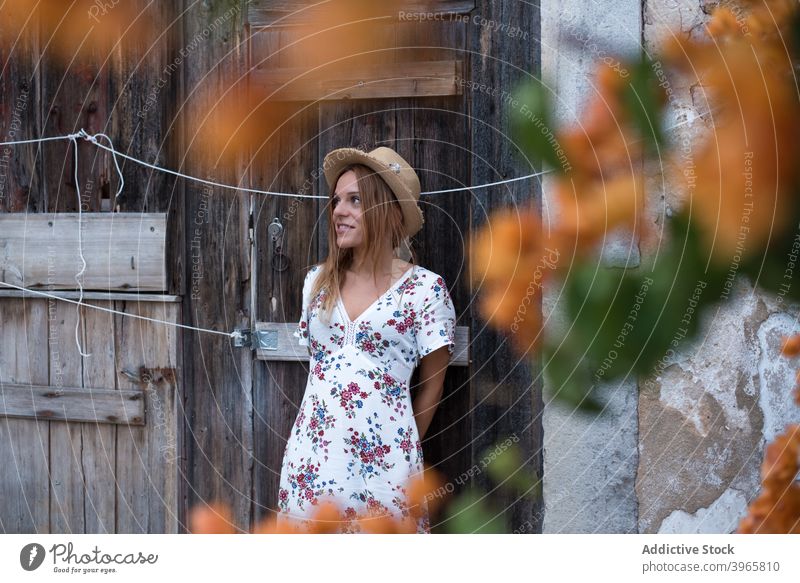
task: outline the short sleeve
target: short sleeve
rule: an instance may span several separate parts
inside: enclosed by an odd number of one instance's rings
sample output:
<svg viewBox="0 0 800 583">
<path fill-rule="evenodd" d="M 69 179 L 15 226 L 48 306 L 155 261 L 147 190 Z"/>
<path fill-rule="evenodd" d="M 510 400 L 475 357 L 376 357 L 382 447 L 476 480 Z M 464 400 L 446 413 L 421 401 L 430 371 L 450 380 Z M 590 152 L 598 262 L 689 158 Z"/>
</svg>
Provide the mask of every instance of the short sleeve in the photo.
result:
<svg viewBox="0 0 800 583">
<path fill-rule="evenodd" d="M 444 281 L 441 276 L 431 273 L 431 283 L 427 288 L 420 305 L 418 315 L 418 324 L 416 338 L 418 355 L 420 359 L 441 347 L 447 345 L 449 354 L 452 359 L 455 345 L 455 329 L 456 315 L 452 300 Z"/>
<path fill-rule="evenodd" d="M 311 287 L 313 279 L 312 276 L 318 268 L 318 265 L 310 269 L 306 275 L 304 280 L 302 294 L 302 310 L 300 319 L 293 333 L 294 337 L 298 338 L 298 344 L 304 346 L 309 346 L 309 321 L 308 317 L 310 300 Z"/>
</svg>

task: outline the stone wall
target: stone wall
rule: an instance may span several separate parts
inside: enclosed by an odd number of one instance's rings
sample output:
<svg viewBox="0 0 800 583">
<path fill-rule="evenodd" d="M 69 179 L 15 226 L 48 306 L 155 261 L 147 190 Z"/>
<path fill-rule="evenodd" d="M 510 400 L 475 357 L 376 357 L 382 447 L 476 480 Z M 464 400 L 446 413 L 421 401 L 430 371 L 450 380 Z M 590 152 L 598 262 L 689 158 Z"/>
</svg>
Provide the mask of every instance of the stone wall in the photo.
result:
<svg viewBox="0 0 800 583">
<path fill-rule="evenodd" d="M 701 338 L 661 365 L 650 378 L 631 379 L 605 389 L 610 403 L 605 415 L 594 419 L 547 402 L 554 388 L 545 386 L 544 463 L 545 532 L 731 533 L 758 491 L 760 466 L 765 445 L 790 422 L 800 422 L 800 410 L 792 404 L 790 393 L 800 360 L 791 361 L 779 356 L 781 337 L 798 331 L 798 306 L 786 306 L 755 290 L 749 282 L 738 279 L 727 299 L 705 319 Z M 581 104 L 592 91 L 593 63 L 617 50 L 654 50 L 665 34 L 680 31 L 688 35 L 699 35 L 715 3 L 690 0 L 619 1 L 614 3 L 570 0 L 542 5 L 542 73 L 557 97 L 557 114 L 560 124 L 577 121 Z M 709 131 L 710 117 L 701 87 L 673 85 L 667 123 L 671 139 L 701 136 Z M 636 240 L 626 233 L 616 233 L 602 253 L 607 269 L 639 269 L 639 254 L 648 258 L 654 242 Z M 655 228 L 681 203 L 678 195 L 663 189 L 662 175 L 670 170 L 666 164 L 646 169 L 648 210 L 647 219 Z M 546 290 L 544 311 L 550 325 L 559 325 L 558 289 Z M 555 213 L 545 180 L 545 213 Z"/>
</svg>

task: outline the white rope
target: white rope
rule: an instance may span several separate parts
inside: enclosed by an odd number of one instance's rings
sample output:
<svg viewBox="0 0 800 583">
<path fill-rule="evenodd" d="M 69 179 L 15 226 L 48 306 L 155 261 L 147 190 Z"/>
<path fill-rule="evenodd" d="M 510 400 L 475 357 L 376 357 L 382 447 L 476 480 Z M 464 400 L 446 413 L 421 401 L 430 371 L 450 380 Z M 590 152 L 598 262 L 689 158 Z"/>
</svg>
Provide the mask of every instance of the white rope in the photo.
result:
<svg viewBox="0 0 800 583">
<path fill-rule="evenodd" d="M 78 245 L 79 255 L 83 266 L 75 276 L 75 280 L 78 285 L 79 291 L 79 299 L 76 306 L 75 343 L 81 356 L 86 357 L 92 356 L 90 353 L 84 353 L 81 347 L 79 337 L 79 331 L 81 319 L 80 307 L 83 299 L 83 286 L 80 278 L 85 273 L 87 265 L 83 254 L 82 243 L 82 203 L 80 195 L 80 186 L 78 178 L 78 148 L 77 137 L 71 137 L 74 149 L 74 178 L 77 197 L 78 211 Z M 83 130 L 80 131 L 85 134 Z"/>
<path fill-rule="evenodd" d="M 74 148 L 75 164 L 74 176 L 78 201 L 78 244 L 82 267 L 75 277 L 79 290 L 79 300 L 75 301 L 62 297 L 0 281 L 0 285 L 46 297 L 75 304 L 78 317 L 75 329 L 75 340 L 80 356 L 89 357 L 91 353 L 84 353 L 79 342 L 80 307 L 84 305 L 98 310 L 184 329 L 236 338 L 241 334 L 237 331 L 224 332 L 185 325 L 122 312 L 89 304 L 83 304 L 83 288 L 80 278 L 85 272 L 87 265 L 83 255 L 81 225 L 82 227 L 82 214 L 78 176 L 78 150 L 77 139 L 82 138 L 107 151 L 111 152 L 120 182 L 115 198 L 119 198 L 124 186 L 124 178 L 117 159 L 120 156 L 135 163 L 188 180 L 223 188 L 258 194 L 289 197 L 326 199 L 329 197 L 322 196 L 266 191 L 228 185 L 195 177 L 157 166 L 125 154 L 116 150 L 110 137 L 103 133 L 90 135 L 83 128 L 79 132 L 58 136 L 6 142 L 0 142 L 0 146 L 7 146 L 63 140 L 72 140 Z M 551 169 L 527 175 L 480 185 L 424 192 L 420 195 L 439 194 L 486 188 L 537 177 L 555 171 Z M 694 121 L 688 119 L 664 130 L 668 131 Z M 109 145 L 105 146 L 98 141 L 98 136 L 106 139 Z"/>
<path fill-rule="evenodd" d="M 230 337 L 237 337 L 240 332 L 234 331 L 229 333 L 215 330 L 200 328 L 182 324 L 147 317 L 129 313 L 122 312 L 108 308 L 91 304 L 82 304 L 86 307 L 114 314 L 117 314 L 128 317 L 185 329 Z M 33 289 L 23 287 L 0 281 L 0 285 L 33 294 L 53 299 L 75 304 L 81 303 L 78 301 Z"/>
<path fill-rule="evenodd" d="M 91 135 L 81 129 L 78 133 L 61 136 L 20 141 L 2 142 L 0 146 L 23 144 L 68 139 L 74 140 L 80 137 L 94 144 L 98 147 L 112 153 L 117 170 L 121 177 L 117 160 L 118 156 L 154 170 L 166 173 L 184 179 L 216 187 L 257 194 L 297 198 L 328 199 L 328 196 L 278 192 L 255 189 L 216 182 L 185 174 L 155 165 L 115 150 L 113 143 L 107 135 L 100 133 Z M 537 177 L 554 171 L 546 170 L 540 172 L 495 182 L 480 185 L 460 187 L 449 189 L 421 192 L 420 195 L 429 195 L 481 189 Z M 96 137 L 103 137 L 108 141 L 109 146 L 100 143 Z M 117 194 L 121 192 L 122 184 Z"/>
<path fill-rule="evenodd" d="M 78 132 L 68 135 L 7 142 L 0 142 L 0 146 L 24 144 L 67 139 L 74 140 L 79 137 L 91 142 L 100 148 L 112 153 L 115 165 L 121 181 L 117 196 L 121 193 L 124 182 L 117 160 L 118 156 L 154 170 L 166 173 L 184 179 L 216 187 L 257 194 L 297 198 L 327 199 L 327 196 L 276 192 L 229 185 L 208 180 L 185 174 L 149 163 L 115 150 L 112 140 L 106 135 L 102 133 L 91 135 L 82 129 Z M 514 178 L 478 185 L 431 191 L 421 192 L 420 196 L 482 189 L 538 177 L 555 171 L 550 169 Z M 663 130 L 669 131 L 691 122 L 695 119 L 687 119 Z M 98 136 L 108 140 L 109 146 L 104 145 L 97 141 Z"/>
</svg>

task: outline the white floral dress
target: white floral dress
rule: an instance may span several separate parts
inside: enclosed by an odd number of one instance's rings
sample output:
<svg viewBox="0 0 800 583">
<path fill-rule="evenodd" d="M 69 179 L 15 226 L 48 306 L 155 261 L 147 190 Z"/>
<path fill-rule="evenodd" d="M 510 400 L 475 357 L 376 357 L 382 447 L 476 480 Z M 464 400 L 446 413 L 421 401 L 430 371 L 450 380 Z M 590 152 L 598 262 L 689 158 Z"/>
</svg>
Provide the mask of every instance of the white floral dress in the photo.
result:
<svg viewBox="0 0 800 583">
<path fill-rule="evenodd" d="M 409 383 L 413 371 L 422 357 L 445 345 L 452 357 L 454 349 L 455 311 L 443 277 L 415 264 L 384 294 L 376 300 L 354 321 L 350 321 L 341 299 L 335 304 L 328 325 L 317 317 L 327 290 L 309 298 L 314 278 L 322 271 L 318 264 L 306 274 L 303 289 L 303 314 L 294 334 L 309 351 L 309 374 L 303 399 L 284 452 L 279 489 L 279 521 L 290 521 L 304 526 L 323 500 L 335 502 L 346 519 L 340 531 L 358 532 L 357 515 L 390 515 L 396 518 L 408 515 L 405 487 L 411 478 L 419 476 L 423 469 L 423 455 L 412 408 Z M 417 522 L 417 533 L 429 532 L 429 521 L 426 507 Z"/>
</svg>

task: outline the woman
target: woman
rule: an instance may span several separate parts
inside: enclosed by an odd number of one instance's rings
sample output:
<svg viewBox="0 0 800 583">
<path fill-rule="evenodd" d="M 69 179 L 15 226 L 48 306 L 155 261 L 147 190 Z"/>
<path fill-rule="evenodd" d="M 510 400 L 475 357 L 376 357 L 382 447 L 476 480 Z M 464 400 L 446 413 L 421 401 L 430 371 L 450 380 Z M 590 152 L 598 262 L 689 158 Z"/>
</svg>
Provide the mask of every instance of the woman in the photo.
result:
<svg viewBox="0 0 800 583">
<path fill-rule="evenodd" d="M 445 283 L 438 274 L 395 257 L 396 250 L 421 228 L 424 218 L 417 204 L 420 192 L 419 178 L 406 161 L 390 148 L 380 147 L 368 153 L 347 147 L 327 154 L 323 166 L 331 195 L 328 236 L 330 253 L 325 261 L 309 269 L 303 285 L 303 315 L 294 334 L 310 351 L 309 375 L 303 399 L 284 452 L 279 491 L 279 520 L 304 528 L 311 525 L 310 518 L 325 500 L 336 504 L 344 518 L 340 532 L 359 532 L 357 517 L 408 517 L 406 485 L 423 471 L 422 440 L 440 400 L 446 369 L 454 348 L 455 312 Z M 420 385 L 413 403 L 408 385 L 415 366 L 420 365 Z M 430 532 L 427 508 L 418 509 L 417 532 Z"/>
</svg>

